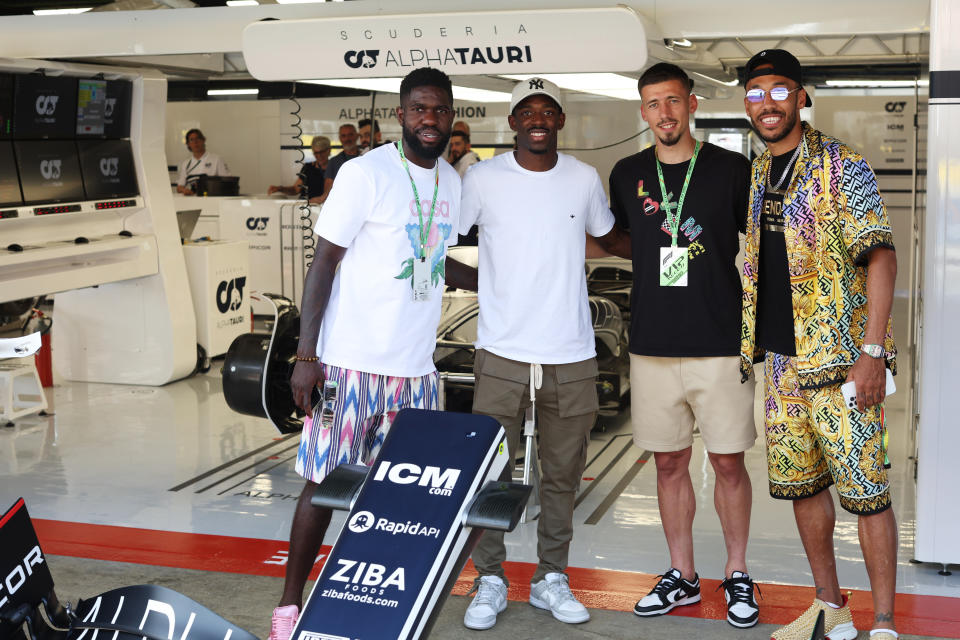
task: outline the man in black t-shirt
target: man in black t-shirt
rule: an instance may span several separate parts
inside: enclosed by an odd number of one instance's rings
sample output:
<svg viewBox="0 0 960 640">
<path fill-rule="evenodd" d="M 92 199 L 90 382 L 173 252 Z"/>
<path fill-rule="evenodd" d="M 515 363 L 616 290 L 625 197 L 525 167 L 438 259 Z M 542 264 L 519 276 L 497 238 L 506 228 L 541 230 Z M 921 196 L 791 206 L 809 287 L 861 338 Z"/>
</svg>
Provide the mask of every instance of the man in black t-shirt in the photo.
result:
<svg viewBox="0 0 960 640">
<path fill-rule="evenodd" d="M 309 203 L 314 204 L 322 202 L 323 198 L 325 181 L 325 170 L 327 166 L 331 148 L 330 140 L 325 136 L 316 136 L 312 139 L 311 146 L 314 157 L 314 161 L 307 163 L 303 163 L 295 183 L 291 186 L 277 185 L 271 185 L 267 190 L 268 195 L 278 192 L 294 196 L 306 195 Z"/>
<path fill-rule="evenodd" d="M 694 562 L 692 530 L 696 501 L 689 472 L 695 421 L 716 474 L 715 502 L 726 542 L 727 556 L 724 582 L 730 624 L 743 628 L 757 624 L 758 610 L 745 560 L 753 492 L 743 455 L 756 441 L 753 386 L 738 383 L 741 285 L 735 261 L 745 224 L 749 186 L 749 162 L 744 156 L 692 138 L 688 122 L 698 106 L 689 77 L 678 66 L 662 62 L 649 68 L 640 78 L 641 114 L 656 137 L 656 146 L 618 161 L 610 176 L 611 207 L 620 226 L 630 230 L 634 278 L 630 344 L 633 441 L 640 447 L 654 452 L 657 471 L 658 503 L 672 563 L 655 588 L 637 603 L 633 612 L 640 616 L 662 615 L 677 606 L 700 602 L 700 588 Z"/>
</svg>

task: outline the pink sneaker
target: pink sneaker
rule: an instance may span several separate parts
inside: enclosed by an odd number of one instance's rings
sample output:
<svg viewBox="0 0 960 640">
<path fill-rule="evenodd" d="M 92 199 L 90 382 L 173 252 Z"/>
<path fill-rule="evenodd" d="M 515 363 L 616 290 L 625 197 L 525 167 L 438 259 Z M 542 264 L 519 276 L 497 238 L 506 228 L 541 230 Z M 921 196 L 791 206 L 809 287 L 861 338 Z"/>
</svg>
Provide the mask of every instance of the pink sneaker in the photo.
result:
<svg viewBox="0 0 960 640">
<path fill-rule="evenodd" d="M 275 608 L 273 613 L 269 640 L 290 640 L 299 616 L 299 608 L 295 605 L 289 605 Z"/>
</svg>

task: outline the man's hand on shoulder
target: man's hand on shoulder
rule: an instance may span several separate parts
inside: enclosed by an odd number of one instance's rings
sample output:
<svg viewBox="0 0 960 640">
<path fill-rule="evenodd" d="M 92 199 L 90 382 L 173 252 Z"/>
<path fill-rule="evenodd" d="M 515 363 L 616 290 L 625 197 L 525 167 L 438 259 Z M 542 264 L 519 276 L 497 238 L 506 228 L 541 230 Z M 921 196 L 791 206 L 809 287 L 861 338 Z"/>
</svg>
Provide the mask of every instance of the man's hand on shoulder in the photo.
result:
<svg viewBox="0 0 960 640">
<path fill-rule="evenodd" d="M 290 378 L 290 384 L 295 404 L 308 415 L 313 411 L 311 397 L 314 389 L 318 386 L 323 384 L 324 378 L 323 367 L 319 361 L 297 361 Z"/>
</svg>

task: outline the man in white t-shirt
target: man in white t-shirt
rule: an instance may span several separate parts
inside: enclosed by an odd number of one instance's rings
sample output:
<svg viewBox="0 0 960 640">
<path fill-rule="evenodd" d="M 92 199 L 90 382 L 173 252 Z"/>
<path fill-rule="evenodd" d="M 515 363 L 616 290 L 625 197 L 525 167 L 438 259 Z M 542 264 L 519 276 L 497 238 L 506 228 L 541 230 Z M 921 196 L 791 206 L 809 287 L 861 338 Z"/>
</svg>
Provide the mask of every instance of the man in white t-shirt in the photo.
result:
<svg viewBox="0 0 960 640">
<path fill-rule="evenodd" d="M 315 256 L 304 285 L 299 342 L 291 384 L 295 403 L 314 418 L 305 422 L 295 468 L 306 480 L 293 520 L 283 596 L 273 615 L 270 640 L 289 640 L 298 616 L 304 585 L 313 566 L 331 516 L 331 510 L 310 505 L 319 481 L 341 463 L 373 463 L 397 411 L 407 407 L 437 409 L 437 373 L 432 359 L 445 282 L 467 289 L 476 289 L 476 271 L 447 258 L 447 247 L 456 244 L 461 191 L 459 176 L 441 156 L 448 139 L 453 116 L 451 83 L 447 76 L 434 68 L 417 68 L 402 80 L 398 116 L 403 132 L 401 143 L 384 145 L 342 166 L 314 229 L 318 237 Z M 325 380 L 338 383 L 332 423 L 325 429 L 310 394 L 323 390 Z"/>
<path fill-rule="evenodd" d="M 617 228 L 596 169 L 557 151 L 557 136 L 565 121 L 559 87 L 539 77 L 520 82 L 513 90 L 509 125 L 517 133 L 518 149 L 473 166 L 464 178 L 459 230 L 464 235 L 475 223 L 479 229 L 479 316 L 476 348 L 474 412 L 492 416 L 506 428 L 511 456 L 517 451 L 525 408 L 530 407 L 530 377 L 543 373 L 536 400 L 542 480 L 538 529 L 538 565 L 531 583 L 530 604 L 550 611 L 561 622 L 577 623 L 589 620 L 589 613 L 571 592 L 565 572 L 572 535 L 574 500 L 585 464 L 588 439 L 598 410 L 596 352 L 585 277 L 585 233 L 595 237 L 608 252 L 629 255 L 629 238 Z M 471 557 L 480 575 L 475 584 L 477 595 L 465 613 L 464 625 L 473 629 L 490 629 L 506 605 L 506 583 L 502 564 L 506 557 L 503 534 L 489 530 L 482 535 Z M 512 470 L 507 468 L 500 479 L 509 480 Z"/>
<path fill-rule="evenodd" d="M 199 129 L 189 129 L 185 137 L 187 147 L 192 155 L 179 165 L 177 192 L 186 195 L 194 195 L 196 182 L 198 175 L 223 176 L 228 176 L 232 175 L 226 163 L 217 155 L 207 151 L 205 145 L 205 137 Z"/>
</svg>

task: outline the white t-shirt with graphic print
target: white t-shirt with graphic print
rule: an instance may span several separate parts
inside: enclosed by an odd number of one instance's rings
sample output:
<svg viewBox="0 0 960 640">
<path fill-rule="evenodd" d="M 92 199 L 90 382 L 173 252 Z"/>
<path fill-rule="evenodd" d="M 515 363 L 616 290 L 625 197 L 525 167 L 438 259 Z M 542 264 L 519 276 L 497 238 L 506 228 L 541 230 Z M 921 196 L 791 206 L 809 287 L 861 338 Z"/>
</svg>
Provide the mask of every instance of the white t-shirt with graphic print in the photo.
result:
<svg viewBox="0 0 960 640">
<path fill-rule="evenodd" d="M 560 154 L 556 165 L 550 171 L 536 172 L 521 168 L 511 151 L 475 165 L 464 176 L 460 232 L 465 235 L 473 224 L 478 225 L 479 313 L 477 347 L 520 362 L 544 364 L 568 364 L 596 356 L 596 351 L 585 277 L 585 233 L 597 237 L 607 234 L 615 223 L 596 169 L 566 154 Z"/>
<path fill-rule="evenodd" d="M 435 371 L 433 356 L 444 288 L 444 262 L 447 248 L 457 243 L 461 190 L 459 175 L 444 159 L 439 159 L 439 189 L 434 217 L 427 240 L 426 260 L 430 263 L 432 286 L 429 301 L 414 301 L 412 282 L 413 261 L 420 253 L 418 214 L 411 184 L 395 144 L 384 145 L 343 165 L 313 230 L 321 237 L 347 250 L 336 275 L 320 331 L 316 354 L 323 363 L 375 374 L 408 377 L 422 376 Z M 407 162 L 421 201 L 424 227 L 428 221 L 435 184 L 435 171 Z"/>
</svg>

